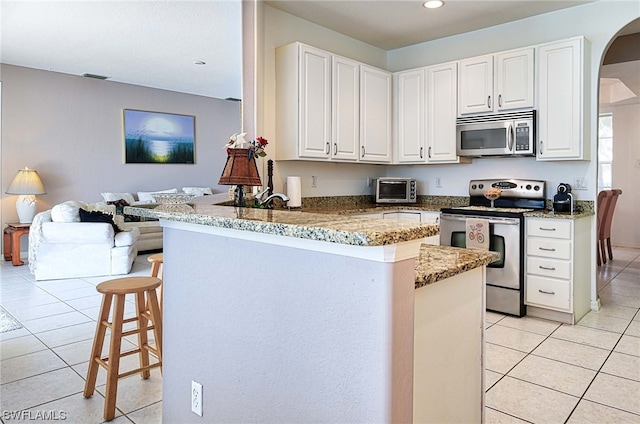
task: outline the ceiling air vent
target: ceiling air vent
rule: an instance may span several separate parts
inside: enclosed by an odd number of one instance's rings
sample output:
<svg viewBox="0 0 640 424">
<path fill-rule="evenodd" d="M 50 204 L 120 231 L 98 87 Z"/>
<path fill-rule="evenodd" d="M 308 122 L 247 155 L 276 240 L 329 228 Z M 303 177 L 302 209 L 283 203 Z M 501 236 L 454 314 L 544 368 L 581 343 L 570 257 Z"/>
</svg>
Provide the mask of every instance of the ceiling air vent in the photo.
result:
<svg viewBox="0 0 640 424">
<path fill-rule="evenodd" d="M 106 76 L 98 75 L 89 73 L 85 73 L 81 75 L 84 77 L 96 79 L 103 80 L 105 80 L 109 78 Z"/>
</svg>

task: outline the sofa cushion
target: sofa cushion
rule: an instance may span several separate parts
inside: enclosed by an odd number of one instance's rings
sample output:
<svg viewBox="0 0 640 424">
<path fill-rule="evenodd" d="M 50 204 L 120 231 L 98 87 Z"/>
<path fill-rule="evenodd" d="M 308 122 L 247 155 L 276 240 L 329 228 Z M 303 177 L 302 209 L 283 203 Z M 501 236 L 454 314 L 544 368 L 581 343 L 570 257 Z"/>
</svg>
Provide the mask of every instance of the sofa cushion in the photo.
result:
<svg viewBox="0 0 640 424">
<path fill-rule="evenodd" d="M 54 206 L 51 210 L 51 220 L 54 222 L 60 222 L 64 223 L 73 222 L 80 222 L 79 209 L 86 206 L 85 203 L 77 201 L 71 200 Z"/>
<path fill-rule="evenodd" d="M 133 194 L 129 193 L 105 192 L 101 193 L 101 194 L 105 202 L 115 202 L 121 199 L 125 201 L 129 204 L 133 204 L 135 201 Z"/>
<path fill-rule="evenodd" d="M 139 237 L 140 233 L 137 228 L 133 228 L 128 231 L 122 231 L 116 234 L 114 239 L 116 248 L 117 247 L 130 246 L 136 243 Z"/>
<path fill-rule="evenodd" d="M 41 244 L 106 244 L 109 248 L 113 247 L 114 239 L 114 231 L 111 225 L 100 223 L 83 223 L 81 222 L 67 223 L 43 222 L 41 226 Z"/>
<path fill-rule="evenodd" d="M 112 225 L 113 229 L 116 234 L 122 231 L 116 224 L 113 219 L 113 215 L 99 211 L 88 211 L 82 208 L 79 209 L 80 221 L 83 222 L 95 222 L 108 223 Z"/>
<path fill-rule="evenodd" d="M 137 193 L 138 197 L 138 203 L 155 203 L 155 199 L 152 196 L 153 194 L 158 193 L 177 193 L 178 191 L 175 187 L 174 189 L 160 190 L 153 191 L 147 192 L 139 192 Z"/>
<path fill-rule="evenodd" d="M 206 195 L 211 195 L 213 194 L 211 188 L 207 187 L 183 187 L 182 189 L 184 193 L 193 195 L 197 197 L 200 197 Z"/>
</svg>

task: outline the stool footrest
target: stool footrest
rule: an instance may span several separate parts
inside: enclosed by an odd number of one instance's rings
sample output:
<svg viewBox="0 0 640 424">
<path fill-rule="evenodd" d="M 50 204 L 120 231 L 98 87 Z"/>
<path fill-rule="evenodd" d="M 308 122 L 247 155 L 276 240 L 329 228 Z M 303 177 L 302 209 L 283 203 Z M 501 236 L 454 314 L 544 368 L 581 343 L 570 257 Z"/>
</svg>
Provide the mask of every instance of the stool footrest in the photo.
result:
<svg viewBox="0 0 640 424">
<path fill-rule="evenodd" d="M 162 364 L 159 362 L 152 364 L 142 367 L 120 374 L 118 374 L 118 379 L 122 378 L 144 371 L 161 366 L 161 365 Z"/>
<path fill-rule="evenodd" d="M 139 333 L 142 331 L 155 329 L 155 326 L 151 325 L 146 328 L 140 329 L 135 329 L 124 332 L 122 332 L 122 337 L 123 337 Z"/>
</svg>

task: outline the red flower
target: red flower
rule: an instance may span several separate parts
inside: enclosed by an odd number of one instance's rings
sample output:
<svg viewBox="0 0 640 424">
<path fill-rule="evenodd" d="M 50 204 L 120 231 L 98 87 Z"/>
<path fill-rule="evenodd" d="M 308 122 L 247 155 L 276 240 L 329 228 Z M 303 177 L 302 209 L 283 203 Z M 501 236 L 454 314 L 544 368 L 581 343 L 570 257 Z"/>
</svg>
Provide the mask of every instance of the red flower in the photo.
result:
<svg viewBox="0 0 640 424">
<path fill-rule="evenodd" d="M 266 146 L 268 144 L 268 140 L 265 139 L 261 137 L 258 137 L 256 140 L 260 145 L 262 147 Z"/>
</svg>

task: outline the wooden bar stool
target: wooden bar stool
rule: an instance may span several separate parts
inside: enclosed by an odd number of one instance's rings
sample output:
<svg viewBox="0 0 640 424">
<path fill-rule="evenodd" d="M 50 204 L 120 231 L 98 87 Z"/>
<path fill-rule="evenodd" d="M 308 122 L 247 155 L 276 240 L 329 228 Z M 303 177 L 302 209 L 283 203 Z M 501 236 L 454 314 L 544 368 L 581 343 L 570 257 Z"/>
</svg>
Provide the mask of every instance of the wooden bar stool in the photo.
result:
<svg viewBox="0 0 640 424">
<path fill-rule="evenodd" d="M 162 281 L 163 277 L 163 270 L 164 272 L 163 263 L 163 253 L 156 253 L 158 254 L 153 254 L 148 257 L 148 260 L 151 264 L 151 276 L 160 278 Z M 158 290 L 158 294 L 160 309 L 162 310 L 163 305 L 162 288 L 162 283 Z"/>
<path fill-rule="evenodd" d="M 103 298 L 91 354 L 84 391 L 84 398 L 91 397 L 94 393 L 99 365 L 106 369 L 107 373 L 104 413 L 104 419 L 108 421 L 114 419 L 116 403 L 118 379 L 132 375 L 139 372 L 144 380 L 149 377 L 151 368 L 162 367 L 162 321 L 156 291 L 162 281 L 156 277 L 126 277 L 107 281 L 97 285 L 97 291 L 103 294 Z M 120 374 L 119 370 L 120 358 L 137 353 L 139 354 L 140 367 Z M 120 353 L 122 337 L 138 333 L 138 348 Z M 127 294 L 135 294 L 136 316 L 128 319 L 124 319 L 125 298 Z M 107 328 L 111 329 L 111 336 L 108 356 L 103 358 L 101 354 Z M 149 346 L 147 332 L 151 328 L 154 333 L 156 348 Z M 135 329 L 123 332 L 123 324 L 138 321 Z M 158 358 L 158 363 L 149 364 L 149 351 Z M 112 322 L 108 321 L 114 296 L 115 300 Z"/>
</svg>

